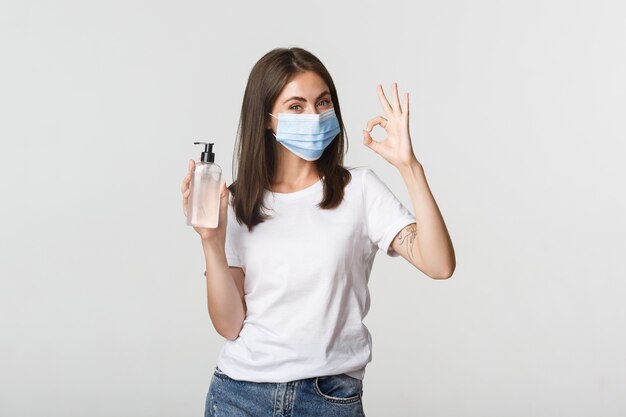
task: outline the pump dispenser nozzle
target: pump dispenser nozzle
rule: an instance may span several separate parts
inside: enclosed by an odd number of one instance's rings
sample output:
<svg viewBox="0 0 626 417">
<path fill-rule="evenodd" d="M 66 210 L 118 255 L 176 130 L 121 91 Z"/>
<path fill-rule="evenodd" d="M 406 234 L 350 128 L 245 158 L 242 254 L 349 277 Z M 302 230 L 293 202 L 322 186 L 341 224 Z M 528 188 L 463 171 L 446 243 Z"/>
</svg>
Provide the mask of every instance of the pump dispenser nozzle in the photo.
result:
<svg viewBox="0 0 626 417">
<path fill-rule="evenodd" d="M 219 215 L 220 211 L 221 193 L 220 195 L 222 170 L 219 165 L 215 163 L 215 155 L 213 152 L 213 147 L 214 143 L 204 142 L 194 142 L 195 145 L 201 144 L 205 145 L 205 149 L 201 154 L 200 160 L 196 162 L 192 172 L 189 187 L 190 192 L 188 198 L 187 225 L 205 228 L 216 228 L 220 222 Z"/>
<path fill-rule="evenodd" d="M 201 158 L 199 159 L 203 162 L 211 162 L 213 163 L 215 158 L 215 154 L 213 152 L 213 147 L 214 143 L 200 142 L 194 142 L 194 144 L 204 144 L 205 148 L 204 152 L 201 153 Z"/>
</svg>

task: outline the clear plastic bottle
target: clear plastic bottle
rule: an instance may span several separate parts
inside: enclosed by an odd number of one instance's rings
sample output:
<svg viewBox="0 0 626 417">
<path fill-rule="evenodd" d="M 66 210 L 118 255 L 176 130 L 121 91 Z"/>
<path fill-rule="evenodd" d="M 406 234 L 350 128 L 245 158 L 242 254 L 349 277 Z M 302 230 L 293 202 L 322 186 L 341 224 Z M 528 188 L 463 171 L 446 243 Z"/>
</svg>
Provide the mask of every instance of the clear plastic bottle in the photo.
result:
<svg viewBox="0 0 626 417">
<path fill-rule="evenodd" d="M 220 205 L 220 187 L 222 170 L 220 166 L 214 163 L 215 155 L 212 150 L 214 143 L 200 142 L 194 142 L 194 144 L 205 144 L 205 150 L 201 154 L 200 160 L 196 161 L 190 184 L 190 193 L 188 202 L 187 225 L 191 226 L 207 228 L 216 228 L 218 225 Z"/>
</svg>

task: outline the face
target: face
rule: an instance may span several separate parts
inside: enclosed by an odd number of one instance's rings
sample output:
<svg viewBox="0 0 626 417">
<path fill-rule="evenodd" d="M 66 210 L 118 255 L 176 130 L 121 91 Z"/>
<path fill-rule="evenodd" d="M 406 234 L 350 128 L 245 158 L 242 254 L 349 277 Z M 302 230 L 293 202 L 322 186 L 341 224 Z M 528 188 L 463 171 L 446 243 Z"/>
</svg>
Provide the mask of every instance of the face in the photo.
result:
<svg viewBox="0 0 626 417">
<path fill-rule="evenodd" d="M 318 114 L 330 109 L 333 105 L 328 87 L 324 80 L 316 73 L 312 71 L 308 71 L 301 73 L 297 73 L 294 77 L 283 89 L 275 101 L 274 106 L 271 112 L 274 116 L 278 117 L 278 113 L 311 114 Z M 277 118 L 267 115 L 270 119 L 267 127 L 274 132 L 276 132 L 278 122 Z"/>
</svg>

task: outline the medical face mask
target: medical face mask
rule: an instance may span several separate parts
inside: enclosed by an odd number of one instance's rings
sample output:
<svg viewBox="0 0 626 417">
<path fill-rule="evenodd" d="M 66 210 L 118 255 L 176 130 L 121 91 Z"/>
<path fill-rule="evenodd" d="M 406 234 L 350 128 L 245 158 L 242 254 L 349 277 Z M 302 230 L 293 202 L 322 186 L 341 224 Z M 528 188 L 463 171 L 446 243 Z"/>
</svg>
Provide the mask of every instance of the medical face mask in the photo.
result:
<svg viewBox="0 0 626 417">
<path fill-rule="evenodd" d="M 295 154 L 306 160 L 311 161 L 319 159 L 326 147 L 330 144 L 340 131 L 339 122 L 333 108 L 318 114 L 308 114 L 278 113 L 278 118 L 269 112 L 269 114 L 278 120 L 277 132 L 274 135 L 278 142 L 282 144 Z"/>
</svg>

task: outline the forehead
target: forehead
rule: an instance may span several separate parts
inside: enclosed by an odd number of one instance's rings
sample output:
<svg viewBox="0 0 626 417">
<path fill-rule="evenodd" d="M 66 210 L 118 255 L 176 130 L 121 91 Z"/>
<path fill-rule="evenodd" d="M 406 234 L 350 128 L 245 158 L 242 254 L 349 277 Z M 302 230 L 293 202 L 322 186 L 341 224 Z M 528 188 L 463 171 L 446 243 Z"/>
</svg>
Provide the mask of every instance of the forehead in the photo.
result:
<svg viewBox="0 0 626 417">
<path fill-rule="evenodd" d="M 294 75 L 294 76 L 285 86 L 279 95 L 279 99 L 294 96 L 310 97 L 311 99 L 315 99 L 322 92 L 328 89 L 326 82 L 316 73 L 312 71 L 307 71 L 302 73 L 300 72 Z"/>
</svg>

